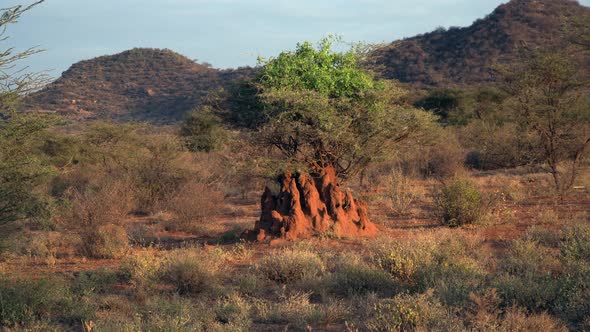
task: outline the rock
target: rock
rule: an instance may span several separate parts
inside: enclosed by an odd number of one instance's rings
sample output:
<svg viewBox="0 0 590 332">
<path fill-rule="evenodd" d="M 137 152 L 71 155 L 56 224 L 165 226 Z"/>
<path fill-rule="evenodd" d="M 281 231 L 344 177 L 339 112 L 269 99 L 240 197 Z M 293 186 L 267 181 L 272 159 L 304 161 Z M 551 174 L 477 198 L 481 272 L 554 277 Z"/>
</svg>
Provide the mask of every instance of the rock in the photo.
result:
<svg viewBox="0 0 590 332">
<path fill-rule="evenodd" d="M 266 187 L 261 199 L 261 217 L 256 223 L 253 230 L 245 232 L 242 237 L 247 239 L 260 241 L 277 238 L 292 240 L 301 239 L 324 233 L 332 233 L 337 236 L 348 237 L 370 236 L 377 234 L 377 227 L 369 220 L 366 205 L 363 201 L 354 198 L 350 191 L 343 192 L 338 182 L 335 169 L 331 167 L 326 167 L 316 177 L 304 172 L 286 173 L 280 178 L 281 187 L 280 192 L 274 196 L 270 189 Z"/>
</svg>

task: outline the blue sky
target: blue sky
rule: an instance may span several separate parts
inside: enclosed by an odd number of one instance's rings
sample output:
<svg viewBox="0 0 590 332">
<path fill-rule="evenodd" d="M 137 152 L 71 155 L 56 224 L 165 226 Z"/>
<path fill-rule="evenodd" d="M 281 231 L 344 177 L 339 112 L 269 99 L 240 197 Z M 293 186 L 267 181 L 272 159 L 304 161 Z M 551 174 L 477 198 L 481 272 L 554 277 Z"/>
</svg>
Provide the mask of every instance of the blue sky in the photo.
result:
<svg viewBox="0 0 590 332">
<path fill-rule="evenodd" d="M 48 0 L 23 16 L 18 24 L 11 26 L 7 33 L 11 38 L 2 42 L 1 49 L 14 45 L 18 51 L 36 45 L 46 50 L 23 63 L 33 71 L 48 70 L 51 76 L 57 77 L 74 62 L 137 47 L 168 48 L 194 59 L 211 63 L 214 67 L 224 68 L 255 64 L 257 56 L 273 56 L 284 50 L 293 48 L 300 40 L 316 41 L 329 34 L 338 34 L 348 41 L 361 41 L 369 43 L 388 42 L 430 31 L 440 26 L 469 26 L 475 19 L 484 17 L 505 0 Z M 18 4 L 26 4 L 32 1 L 0 0 L 3 7 Z M 583 5 L 590 6 L 590 0 L 580 0 Z"/>
</svg>

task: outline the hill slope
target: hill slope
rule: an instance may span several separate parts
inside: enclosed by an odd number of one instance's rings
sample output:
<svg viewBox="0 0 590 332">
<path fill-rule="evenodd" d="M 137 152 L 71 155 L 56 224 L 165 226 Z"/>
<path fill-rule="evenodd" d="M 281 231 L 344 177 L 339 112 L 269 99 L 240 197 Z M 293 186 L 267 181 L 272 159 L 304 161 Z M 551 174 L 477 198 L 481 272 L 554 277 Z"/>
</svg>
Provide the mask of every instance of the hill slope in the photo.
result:
<svg viewBox="0 0 590 332">
<path fill-rule="evenodd" d="M 403 82 L 431 85 L 463 85 L 489 82 L 492 78 L 488 70 L 495 63 L 508 63 L 515 60 L 517 47 L 521 42 L 531 46 L 559 46 L 567 43 L 573 20 L 582 15 L 590 15 L 590 9 L 572 0 L 513 0 L 508 3 L 500 6 L 492 13 L 483 19 L 478 20 L 471 26 L 464 28 L 439 29 L 433 32 L 394 42 L 377 50 L 371 55 L 370 67 L 384 78 L 399 80 Z"/>
<path fill-rule="evenodd" d="M 59 113 L 71 117 L 84 119 L 89 118 L 102 118 L 143 120 L 165 122 L 177 120 L 187 111 L 201 104 L 203 100 L 209 93 L 218 89 L 241 77 L 248 77 L 253 69 L 245 68 L 234 70 L 218 70 L 196 63 L 185 57 L 169 50 L 149 49 L 133 49 L 118 54 L 82 61 L 73 65 L 57 80 L 27 99 L 26 104 L 28 109 Z"/>
</svg>

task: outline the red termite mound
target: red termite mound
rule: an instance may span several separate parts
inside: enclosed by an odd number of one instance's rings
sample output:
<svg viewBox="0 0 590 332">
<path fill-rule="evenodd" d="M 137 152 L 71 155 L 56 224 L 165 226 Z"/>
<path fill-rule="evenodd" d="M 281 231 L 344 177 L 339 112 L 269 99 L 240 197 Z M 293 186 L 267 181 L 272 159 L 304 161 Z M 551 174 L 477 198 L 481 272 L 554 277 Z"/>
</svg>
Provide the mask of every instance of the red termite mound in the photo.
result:
<svg viewBox="0 0 590 332">
<path fill-rule="evenodd" d="M 267 238 L 280 238 L 290 240 L 306 238 L 322 233 L 331 232 L 337 236 L 355 237 L 360 236 L 369 236 L 377 233 L 377 228 L 368 218 L 366 203 L 353 197 L 349 191 L 343 192 L 337 180 L 335 168 L 326 167 L 315 178 L 305 172 L 285 173 L 280 180 L 281 184 L 280 191 L 277 195 L 273 195 L 270 189 L 266 188 L 261 199 L 261 215 L 260 220 L 256 222 L 254 230 L 246 231 L 243 235 L 246 239 L 262 241 Z"/>
</svg>

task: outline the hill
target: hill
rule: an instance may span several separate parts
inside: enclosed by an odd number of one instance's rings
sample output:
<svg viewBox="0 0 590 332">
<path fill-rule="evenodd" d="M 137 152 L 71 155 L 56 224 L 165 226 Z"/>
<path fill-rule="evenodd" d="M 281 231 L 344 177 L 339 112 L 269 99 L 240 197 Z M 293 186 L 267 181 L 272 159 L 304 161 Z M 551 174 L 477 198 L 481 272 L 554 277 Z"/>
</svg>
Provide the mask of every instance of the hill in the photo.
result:
<svg viewBox="0 0 590 332">
<path fill-rule="evenodd" d="M 181 55 L 169 50 L 137 48 L 114 55 L 103 56 L 73 64 L 59 79 L 26 99 L 26 108 L 46 112 L 54 112 L 78 119 L 99 118 L 110 118 L 120 120 L 144 120 L 156 122 L 167 122 L 177 120 L 187 111 L 201 104 L 206 96 L 210 93 L 228 85 L 232 81 L 250 76 L 252 72 L 252 68 L 244 68 L 233 70 L 219 70 L 203 64 L 199 64 Z"/>
<path fill-rule="evenodd" d="M 590 15 L 590 9 L 570 0 L 514 0 L 500 6 L 485 18 L 475 21 L 471 26 L 463 28 L 453 27 L 448 29 L 440 28 L 432 32 L 398 41 L 377 49 L 370 55 L 370 67 L 383 77 L 409 83 L 418 83 L 424 85 L 468 85 L 488 82 L 492 80 L 489 69 L 495 63 L 509 63 L 517 58 L 517 45 L 524 44 L 533 47 L 539 46 L 548 47 L 555 46 L 559 47 L 568 44 L 571 31 L 577 18 L 583 15 Z"/>
</svg>

